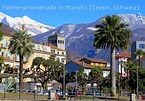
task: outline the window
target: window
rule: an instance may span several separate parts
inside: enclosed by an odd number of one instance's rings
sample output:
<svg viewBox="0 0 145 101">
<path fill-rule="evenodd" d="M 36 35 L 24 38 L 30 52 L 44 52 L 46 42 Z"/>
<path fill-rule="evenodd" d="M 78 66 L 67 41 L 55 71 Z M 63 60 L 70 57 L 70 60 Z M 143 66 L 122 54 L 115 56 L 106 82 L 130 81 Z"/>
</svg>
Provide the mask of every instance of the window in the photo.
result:
<svg viewBox="0 0 145 101">
<path fill-rule="evenodd" d="M 64 52 L 62 52 L 62 55 L 64 55 Z"/>
<path fill-rule="evenodd" d="M 92 65 L 94 65 L 93 61 L 91 64 Z"/>
<path fill-rule="evenodd" d="M 63 44 L 64 44 L 64 41 L 62 40 L 58 40 L 58 43 Z"/>
<path fill-rule="evenodd" d="M 64 41 L 62 41 L 62 44 L 64 44 Z"/>
<path fill-rule="evenodd" d="M 2 47 L 6 47 L 6 39 L 3 38 L 2 42 L 1 43 Z"/>
<path fill-rule="evenodd" d="M 13 59 L 13 57 L 11 53 L 9 51 L 8 53 L 8 57 L 11 59 Z"/>
<path fill-rule="evenodd" d="M 63 58 L 61 59 L 62 63 L 65 63 L 65 60 L 67 59 Z"/>
<path fill-rule="evenodd" d="M 60 59 L 58 57 L 57 60 L 58 61 L 60 62 Z"/>
<path fill-rule="evenodd" d="M 96 66 L 99 66 L 98 62 L 97 64 L 96 62 Z"/>
<path fill-rule="evenodd" d="M 10 41 L 7 42 L 7 43 L 9 47 Z"/>
<path fill-rule="evenodd" d="M 21 60 L 19 59 L 19 55 L 16 54 L 16 61 L 17 61 Z"/>
<path fill-rule="evenodd" d="M 4 49 L 1 50 L 1 55 L 5 57 L 6 57 L 6 50 Z"/>
<path fill-rule="evenodd" d="M 139 48 L 142 49 L 144 49 L 145 48 L 145 44 L 139 44 Z"/>
</svg>

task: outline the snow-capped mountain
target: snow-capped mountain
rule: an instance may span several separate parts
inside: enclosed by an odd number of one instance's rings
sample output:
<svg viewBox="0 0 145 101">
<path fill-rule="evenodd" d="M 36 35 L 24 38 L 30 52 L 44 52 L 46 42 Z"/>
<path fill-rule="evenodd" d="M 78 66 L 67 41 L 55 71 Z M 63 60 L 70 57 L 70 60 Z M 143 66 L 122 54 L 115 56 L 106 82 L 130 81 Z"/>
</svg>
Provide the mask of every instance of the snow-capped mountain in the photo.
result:
<svg viewBox="0 0 145 101">
<path fill-rule="evenodd" d="M 98 49 L 96 52 L 96 50 L 93 46 L 94 34 L 93 34 L 95 30 L 96 30 L 95 25 L 100 24 L 104 17 L 102 17 L 95 21 L 90 23 L 74 24 L 66 24 L 62 25 L 57 28 L 56 28 L 42 24 L 33 20 L 26 16 L 24 16 L 21 18 L 19 17 L 13 18 L 9 16 L 2 13 L 0 13 L 0 21 L 14 29 L 17 30 L 22 28 L 22 24 L 26 24 L 25 27 L 29 32 L 31 34 L 36 36 L 33 37 L 33 41 L 41 43 L 46 43 L 47 41 L 47 37 L 55 33 L 56 32 L 60 34 L 61 35 L 66 37 L 66 49 L 68 50 L 72 50 L 72 51 L 77 53 L 82 56 L 94 57 L 101 58 L 107 60 L 109 59 L 109 51 L 107 50 L 102 50 Z M 130 41 L 145 40 L 145 17 L 139 13 L 137 14 L 118 14 L 118 16 L 122 17 L 122 22 L 130 24 L 130 25 L 128 28 L 132 31 L 133 35 L 133 36 Z M 45 26 L 49 28 L 41 28 L 37 26 Z M 39 33 L 42 32 L 42 34 Z M 32 25 L 34 26 L 31 26 Z"/>
<path fill-rule="evenodd" d="M 14 18 L 9 16 L 5 14 L 0 12 L 0 22 L 1 22 L 9 26 L 9 27 L 15 29 L 13 30 L 17 30 L 22 29 L 22 25 L 24 25 L 26 30 L 28 30 L 28 33 L 32 35 L 35 35 L 46 32 L 52 29 L 53 29 L 55 28 L 47 25 L 45 25 L 43 24 L 33 20 L 30 18 L 26 16 L 20 17 L 16 17 Z"/>
<path fill-rule="evenodd" d="M 100 18 L 94 22 L 89 23 L 75 24 L 65 24 L 57 28 L 58 30 L 58 33 L 66 37 L 66 49 L 72 50 L 83 56 L 96 57 L 97 55 L 97 58 L 102 58 L 108 60 L 109 54 L 108 50 L 98 50 L 96 51 L 93 46 L 94 34 L 93 34 L 95 30 L 96 30 L 94 26 L 98 24 L 100 24 L 101 20 L 103 20 L 104 17 L 103 17 L 101 18 Z M 145 17 L 139 13 L 137 14 L 118 14 L 118 16 L 122 17 L 122 22 L 130 24 L 130 26 L 128 27 L 133 33 L 133 38 L 132 36 L 131 41 L 141 40 L 145 40 Z M 47 37 L 52 34 L 54 34 L 57 30 L 53 29 L 40 35 L 37 35 L 33 37 L 33 40 L 38 42 L 38 38 L 40 43 L 47 42 Z"/>
</svg>

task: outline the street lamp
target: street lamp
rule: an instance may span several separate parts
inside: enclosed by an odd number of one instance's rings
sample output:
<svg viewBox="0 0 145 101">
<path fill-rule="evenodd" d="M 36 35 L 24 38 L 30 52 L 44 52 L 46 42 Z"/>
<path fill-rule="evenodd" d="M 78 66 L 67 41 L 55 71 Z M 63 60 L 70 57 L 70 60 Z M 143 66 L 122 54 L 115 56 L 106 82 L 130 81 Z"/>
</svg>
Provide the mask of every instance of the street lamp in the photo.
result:
<svg viewBox="0 0 145 101">
<path fill-rule="evenodd" d="M 77 79 L 78 71 L 76 71 L 76 91 L 77 89 L 77 81 L 78 83 Z"/>
<path fill-rule="evenodd" d="M 34 74 L 34 100 L 35 98 L 35 94 L 37 89 L 36 84 L 36 78 L 37 74 Z"/>
<path fill-rule="evenodd" d="M 139 96 L 138 91 L 138 65 L 137 68 L 137 72 L 136 70 L 137 80 L 137 89 L 136 87 L 137 98 L 137 100 Z"/>
<path fill-rule="evenodd" d="M 64 63 L 63 70 L 63 98 L 65 98 L 65 65 Z"/>
<path fill-rule="evenodd" d="M 120 93 L 121 95 L 120 90 L 120 76 L 123 74 L 120 75 L 119 73 L 118 78 L 119 79 L 118 86 L 118 101 L 120 101 Z"/>
</svg>

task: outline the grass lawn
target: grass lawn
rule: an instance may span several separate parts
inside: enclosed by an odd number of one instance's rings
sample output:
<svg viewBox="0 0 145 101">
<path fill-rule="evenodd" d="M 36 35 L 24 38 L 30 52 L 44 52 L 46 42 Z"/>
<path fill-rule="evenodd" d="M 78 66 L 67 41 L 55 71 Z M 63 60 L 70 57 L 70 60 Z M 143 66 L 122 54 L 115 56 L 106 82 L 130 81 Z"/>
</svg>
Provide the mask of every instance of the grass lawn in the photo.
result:
<svg viewBox="0 0 145 101">
<path fill-rule="evenodd" d="M 99 97 L 94 97 L 91 95 L 86 95 L 82 96 L 78 96 L 77 99 L 93 99 L 91 100 L 96 99 L 106 99 L 106 97 L 103 96 Z M 5 95 L 5 99 L 19 99 L 19 93 L 6 93 Z M 33 100 L 34 98 L 34 94 L 25 93 L 21 93 L 21 99 L 29 100 Z M 35 99 L 46 100 L 47 100 L 48 96 L 36 95 L 35 94 Z M 127 96 L 120 96 L 120 99 L 124 101 L 129 101 L 129 97 Z M 108 99 L 117 99 L 118 97 L 119 96 L 111 97 L 107 96 L 107 100 Z M 0 99 L 4 99 L 4 93 L 0 93 Z"/>
<path fill-rule="evenodd" d="M 81 99 L 79 98 L 84 99 L 106 99 L 106 97 L 102 96 L 94 97 L 90 95 L 85 96 L 87 95 L 83 96 L 78 96 L 77 99 Z M 120 96 L 119 99 L 125 101 L 129 101 L 130 97 L 128 96 Z M 113 97 L 107 96 L 107 99 L 118 99 L 118 96 Z"/>
<path fill-rule="evenodd" d="M 130 97 L 128 96 L 120 96 L 119 98 L 120 100 L 129 101 Z M 107 96 L 107 99 L 118 99 L 118 96 L 110 97 L 112 96 Z M 106 99 L 106 97 L 102 97 L 104 96 L 100 97 L 96 97 L 102 99 Z"/>
<path fill-rule="evenodd" d="M 19 99 L 19 94 L 20 93 L 6 93 L 5 96 L 6 99 Z M 20 95 L 22 96 L 20 98 L 23 99 L 34 99 L 34 94 L 22 93 Z M 37 95 L 36 93 L 35 98 L 36 99 L 47 99 L 47 96 Z M 0 93 L 0 99 L 4 99 L 4 93 Z"/>
</svg>

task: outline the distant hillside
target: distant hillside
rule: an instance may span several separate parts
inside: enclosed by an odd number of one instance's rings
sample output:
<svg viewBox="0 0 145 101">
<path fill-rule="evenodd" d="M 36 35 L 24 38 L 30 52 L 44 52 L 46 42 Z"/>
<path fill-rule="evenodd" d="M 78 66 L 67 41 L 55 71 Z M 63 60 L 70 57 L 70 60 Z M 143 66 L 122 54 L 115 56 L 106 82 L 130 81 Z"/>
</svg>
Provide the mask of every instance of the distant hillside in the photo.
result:
<svg viewBox="0 0 145 101">
<path fill-rule="evenodd" d="M 72 60 L 81 58 L 84 57 L 75 52 L 71 50 L 67 50 L 67 60 Z"/>
<path fill-rule="evenodd" d="M 73 59 L 80 57 L 78 56 L 85 56 L 93 58 L 100 58 L 109 61 L 109 54 L 110 54 L 109 50 L 105 50 L 99 49 L 97 50 L 93 47 L 94 33 L 96 29 L 95 30 L 95 25 L 99 24 L 102 22 L 100 21 L 104 19 L 104 16 L 100 18 L 93 22 L 88 23 L 74 24 L 64 24 L 56 28 L 42 24 L 38 22 L 33 20 L 26 16 L 24 16 L 21 18 L 19 17 L 13 18 L 5 14 L 1 13 L 0 14 L 0 22 L 2 22 L 7 25 L 8 25 L 15 30 L 22 29 L 22 24 L 26 23 L 27 25 L 25 26 L 29 33 L 29 34 L 34 35 L 33 40 L 34 42 L 45 43 L 47 42 L 47 37 L 53 34 L 54 34 L 57 30 L 60 35 L 65 36 L 66 40 L 66 49 L 68 52 L 68 54 L 76 54 L 69 57 Z M 122 18 L 122 22 L 130 24 L 129 28 L 128 26 L 127 28 L 131 30 L 133 34 L 132 38 L 130 39 L 133 43 L 133 41 L 145 40 L 145 17 L 139 13 L 137 14 L 117 14 Z M 44 28 L 40 29 L 41 24 Z M 40 32 L 45 32 L 41 34 Z M 35 26 L 31 26 L 31 24 L 33 25 Z M 129 50 L 127 51 L 130 51 L 130 47 Z M 24 19 L 24 23 L 23 21 Z"/>
<path fill-rule="evenodd" d="M 2 27 L 1 28 L 4 34 L 10 34 L 14 32 L 15 30 L 9 27 L 8 25 L 2 24 Z"/>
<path fill-rule="evenodd" d="M 79 54 L 80 56 L 95 57 L 107 60 L 108 62 L 109 60 L 109 50 L 97 50 L 93 47 L 94 33 L 95 29 L 95 25 L 100 24 L 104 17 L 102 17 L 97 20 L 93 22 L 89 23 L 75 24 L 65 24 L 57 28 L 59 30 L 59 34 L 60 34 L 66 37 L 66 48 L 67 50 L 71 50 Z M 133 34 L 132 38 L 130 39 L 133 43 L 133 41 L 141 40 L 145 40 L 145 17 L 139 13 L 137 14 L 118 14 L 118 16 L 122 17 L 122 22 L 130 24 L 129 28 L 128 26 L 127 28 L 131 30 Z M 47 42 L 47 38 L 49 35 L 54 34 L 56 30 L 54 29 L 51 30 L 40 35 L 37 35 L 33 37 L 33 40 L 40 42 L 40 43 Z M 130 51 L 130 47 L 129 50 L 127 51 Z"/>
</svg>

